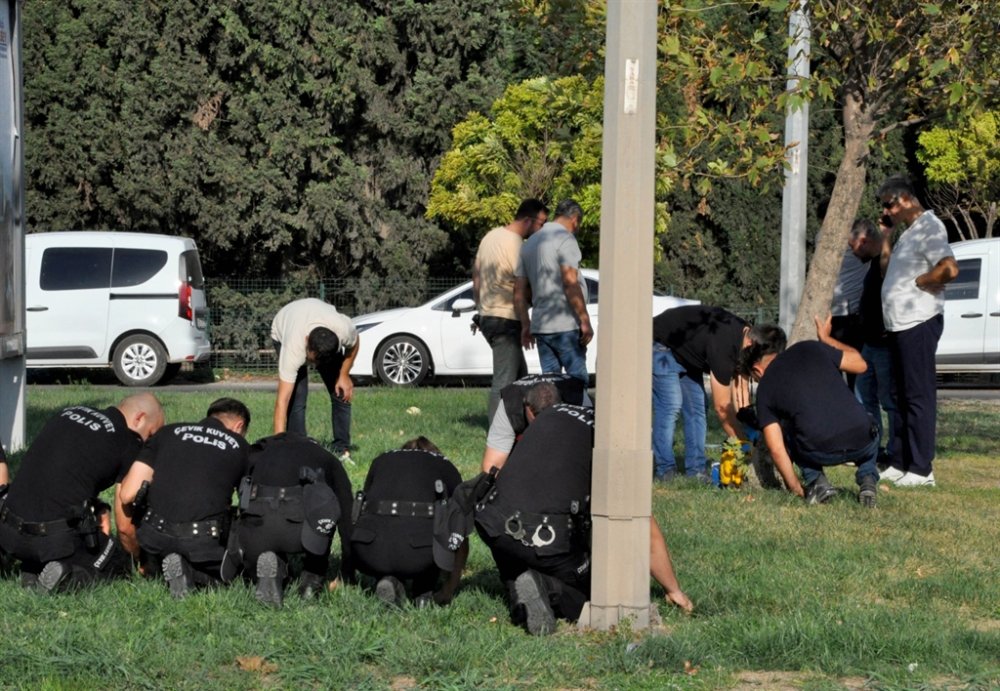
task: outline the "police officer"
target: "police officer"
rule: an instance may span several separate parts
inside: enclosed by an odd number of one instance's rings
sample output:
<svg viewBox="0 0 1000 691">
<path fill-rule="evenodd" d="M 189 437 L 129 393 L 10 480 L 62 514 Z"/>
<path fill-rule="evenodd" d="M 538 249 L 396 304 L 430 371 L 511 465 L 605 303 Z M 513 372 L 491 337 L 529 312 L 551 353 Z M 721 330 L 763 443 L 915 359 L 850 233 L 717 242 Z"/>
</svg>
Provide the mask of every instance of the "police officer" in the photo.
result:
<svg viewBox="0 0 1000 691">
<path fill-rule="evenodd" d="M 256 596 L 259 601 L 278 607 L 282 606 L 285 582 L 289 575 L 288 554 L 302 554 L 302 570 L 299 581 L 299 593 L 304 597 L 314 597 L 322 591 L 327 574 L 334 528 L 338 529 L 343 550 L 341 572 L 347 580 L 353 580 L 353 568 L 350 564 L 351 515 L 353 498 L 350 480 L 340 461 L 313 439 L 299 434 L 288 432 L 261 439 L 254 444 L 250 453 L 250 474 L 240 487 L 240 513 L 226 554 L 249 569 L 256 583 Z"/>
<path fill-rule="evenodd" d="M 590 594 L 590 491 L 594 417 L 591 409 L 558 402 L 539 413 L 532 421 L 496 478 L 493 488 L 476 506 L 476 529 L 491 550 L 501 578 L 508 590 L 512 620 L 536 636 L 554 632 L 556 616 L 575 622 Z M 677 583 L 667 549 L 655 520 L 651 520 L 651 573 L 664 587 L 669 601 L 689 611 L 692 605 Z"/>
<path fill-rule="evenodd" d="M 197 585 L 207 585 L 219 582 L 219 567 L 225 548 L 231 516 L 231 498 L 241 479 L 247 472 L 249 446 L 243 438 L 250 424 L 250 412 L 243 403 L 231 398 L 221 398 L 210 404 L 205 419 L 197 423 L 178 423 L 167 426 L 150 439 L 122 482 L 122 503 L 132 505 L 133 519 L 139 518 L 139 524 L 134 533 L 142 552 L 146 573 L 162 571 L 174 598 L 184 597 Z M 148 483 L 148 493 L 143 490 L 143 484 Z"/>
<path fill-rule="evenodd" d="M 131 561 L 117 540 L 110 536 L 109 508 L 97 499 L 100 493 L 114 484 L 116 515 L 123 515 L 119 484 L 145 441 L 164 424 L 162 407 L 153 395 L 145 393 L 128 397 L 115 407 L 99 410 L 86 406 L 68 407 L 48 421 L 27 452 L 0 511 L 0 547 L 21 561 L 22 585 L 50 592 L 126 575 L 131 570 Z"/>
<path fill-rule="evenodd" d="M 355 509 L 357 516 L 352 536 L 352 552 L 358 570 L 377 579 L 376 595 L 387 604 L 401 605 L 407 596 L 404 581 L 411 580 L 411 591 L 421 606 L 432 601 L 442 605 L 450 602 L 457 587 L 468 552 L 468 542 L 463 540 L 459 548 L 452 550 L 446 546 L 450 535 L 443 521 L 446 502 L 461 481 L 459 472 L 434 444 L 422 436 L 409 441 L 399 450 L 383 453 L 372 462 L 363 489 L 356 498 Z M 435 591 L 441 571 L 450 575 L 440 590 Z"/>
<path fill-rule="evenodd" d="M 482 464 L 482 471 L 488 473 L 493 468 L 501 469 L 518 438 L 528 426 L 528 415 L 535 414 L 555 402 L 561 402 L 592 407 L 592 402 L 581 379 L 562 373 L 545 373 L 526 376 L 503 388 L 500 393 L 500 402 L 490 424 Z M 547 393 L 552 390 L 546 387 L 536 388 L 539 383 L 549 382 L 554 385 L 555 394 Z M 528 404 L 529 393 L 535 388 L 534 398 L 531 405 Z"/>
</svg>

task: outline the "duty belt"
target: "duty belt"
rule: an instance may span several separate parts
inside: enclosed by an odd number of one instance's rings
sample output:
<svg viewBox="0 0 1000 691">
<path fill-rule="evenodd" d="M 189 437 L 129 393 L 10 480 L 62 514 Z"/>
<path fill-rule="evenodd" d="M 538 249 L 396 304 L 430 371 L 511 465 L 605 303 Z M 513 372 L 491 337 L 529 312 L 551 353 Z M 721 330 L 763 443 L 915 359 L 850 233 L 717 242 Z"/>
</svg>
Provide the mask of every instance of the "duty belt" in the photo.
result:
<svg viewBox="0 0 1000 691">
<path fill-rule="evenodd" d="M 15 528 L 20 534 L 32 536 L 44 536 L 55 533 L 75 531 L 79 523 L 79 519 L 62 519 L 40 522 L 33 522 L 25 521 L 5 506 L 0 512 L 0 521 Z"/>
<path fill-rule="evenodd" d="M 420 517 L 433 518 L 435 510 L 435 504 L 431 502 L 421 502 L 390 500 L 382 500 L 376 502 L 366 501 L 362 504 L 361 515 L 369 514 L 393 516 Z"/>
<path fill-rule="evenodd" d="M 171 522 L 151 511 L 147 511 L 143 523 L 147 526 L 156 530 L 170 537 L 181 538 L 187 537 L 208 536 L 218 539 L 225 529 L 225 522 L 220 519 L 209 519 L 192 522 Z"/>
<path fill-rule="evenodd" d="M 270 498 L 276 498 L 280 501 L 281 500 L 293 498 L 301 498 L 303 487 L 299 485 L 283 487 L 262 485 L 256 484 L 252 486 L 250 493 L 250 500 Z"/>
</svg>

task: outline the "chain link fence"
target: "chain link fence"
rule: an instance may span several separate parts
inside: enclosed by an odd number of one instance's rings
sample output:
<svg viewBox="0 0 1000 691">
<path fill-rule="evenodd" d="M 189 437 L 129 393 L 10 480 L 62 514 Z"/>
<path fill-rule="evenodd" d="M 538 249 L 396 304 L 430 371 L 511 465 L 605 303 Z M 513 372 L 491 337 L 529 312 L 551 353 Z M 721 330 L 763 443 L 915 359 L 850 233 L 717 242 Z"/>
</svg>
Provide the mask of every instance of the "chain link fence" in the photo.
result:
<svg viewBox="0 0 1000 691">
<path fill-rule="evenodd" d="M 206 278 L 205 282 L 210 310 L 210 336 L 213 348 L 211 367 L 238 372 L 275 369 L 276 365 L 270 334 L 270 324 L 277 311 L 288 302 L 305 297 L 315 297 L 331 303 L 341 312 L 352 317 L 388 308 L 420 305 L 442 292 L 465 282 L 469 277 L 428 278 L 419 282 L 392 280 L 337 278 L 303 279 Z M 777 322 L 777 306 L 739 306 L 727 309 L 753 323 Z"/>
</svg>

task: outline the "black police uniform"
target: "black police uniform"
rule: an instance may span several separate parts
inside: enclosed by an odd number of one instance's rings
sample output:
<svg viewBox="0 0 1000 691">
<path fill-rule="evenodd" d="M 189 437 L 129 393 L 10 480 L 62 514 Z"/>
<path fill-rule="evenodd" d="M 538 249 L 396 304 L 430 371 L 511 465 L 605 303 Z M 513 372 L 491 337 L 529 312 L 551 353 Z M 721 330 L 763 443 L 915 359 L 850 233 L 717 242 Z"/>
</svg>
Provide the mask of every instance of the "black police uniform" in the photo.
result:
<svg viewBox="0 0 1000 691">
<path fill-rule="evenodd" d="M 579 378 L 563 373 L 540 373 L 526 376 L 508 385 L 502 389 L 500 394 L 505 412 L 515 433 L 519 435 L 523 433 L 528 424 L 524 410 L 525 397 L 530 389 L 537 384 L 544 382 L 550 382 L 554 384 L 559 392 L 562 402 L 577 405 L 582 405 L 586 391 L 585 383 Z"/>
<path fill-rule="evenodd" d="M 353 557 L 359 570 L 377 579 L 386 576 L 393 576 L 401 580 L 413 579 L 412 592 L 417 596 L 433 589 L 441 570 L 434 557 L 434 513 L 461 482 L 461 476 L 453 464 L 442 455 L 424 450 L 394 450 L 381 455 L 374 460 L 367 475 L 363 491 L 356 500 L 361 502 L 352 537 Z M 436 481 L 441 481 L 444 491 L 439 494 L 436 490 Z"/>
<path fill-rule="evenodd" d="M 179 423 L 166 426 L 148 440 L 138 459 L 153 468 L 154 475 L 148 491 L 146 509 L 137 531 L 137 537 L 148 565 L 156 572 L 163 557 L 171 553 L 178 553 L 192 564 L 195 584 L 207 584 L 219 581 L 218 567 L 224 553 L 231 516 L 232 494 L 247 471 L 249 446 L 243 437 L 228 430 L 220 420 L 210 417 L 198 423 Z"/>
<path fill-rule="evenodd" d="M 131 560 L 115 539 L 98 530 L 97 495 L 121 480 L 142 448 L 142 438 L 127 426 L 124 416 L 116 407 L 98 410 L 85 406 L 75 406 L 65 409 L 48 421 L 27 452 L 0 511 L 0 547 L 22 561 L 22 574 L 37 576 L 47 561 L 64 561 L 70 568 L 65 583 L 71 586 L 127 575 L 131 568 Z"/>
<path fill-rule="evenodd" d="M 252 569 L 261 553 L 271 551 L 284 561 L 292 554 L 303 553 L 303 573 L 322 579 L 327 575 L 334 524 L 339 532 L 342 549 L 341 573 L 348 580 L 354 579 L 350 556 L 351 518 L 353 498 L 350 480 L 340 461 L 314 440 L 300 434 L 288 432 L 261 439 L 250 450 L 250 476 L 241 489 L 241 511 L 235 527 L 235 544 L 241 553 L 243 566 Z M 317 520 L 312 514 L 316 501 L 312 496 L 318 483 L 332 491 L 332 496 L 325 492 L 317 500 L 325 505 L 318 507 L 320 526 L 309 523 Z M 325 539 L 309 539 L 309 531 L 315 536 L 324 535 Z M 305 503 L 311 504 L 308 518 Z M 322 542 L 322 550 L 313 546 Z"/>
<path fill-rule="evenodd" d="M 568 404 L 557 404 L 540 413 L 527 429 L 497 476 L 493 490 L 476 507 L 476 527 L 482 539 L 490 548 L 502 579 L 509 588 L 521 573 L 532 569 L 546 576 L 553 611 L 558 616 L 572 620 L 577 619 L 590 591 L 589 516 L 594 418 L 592 409 Z"/>
</svg>

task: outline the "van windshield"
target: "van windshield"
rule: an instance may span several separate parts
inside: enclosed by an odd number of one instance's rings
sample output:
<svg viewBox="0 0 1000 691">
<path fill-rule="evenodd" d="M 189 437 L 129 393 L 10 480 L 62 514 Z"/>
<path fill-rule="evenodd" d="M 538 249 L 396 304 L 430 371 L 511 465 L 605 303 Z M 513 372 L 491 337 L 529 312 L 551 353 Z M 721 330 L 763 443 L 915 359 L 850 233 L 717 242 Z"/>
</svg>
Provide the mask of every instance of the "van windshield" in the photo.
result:
<svg viewBox="0 0 1000 691">
<path fill-rule="evenodd" d="M 181 255 L 181 263 L 180 268 L 182 281 L 187 283 L 194 289 L 204 289 L 204 280 L 198 251 L 194 249 L 185 251 Z"/>
</svg>

